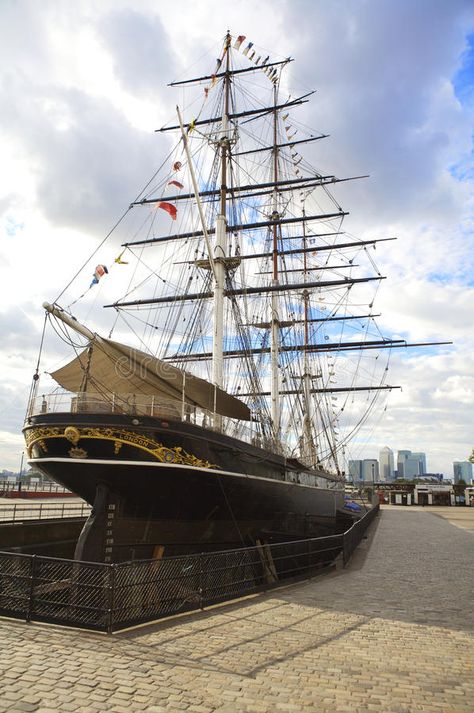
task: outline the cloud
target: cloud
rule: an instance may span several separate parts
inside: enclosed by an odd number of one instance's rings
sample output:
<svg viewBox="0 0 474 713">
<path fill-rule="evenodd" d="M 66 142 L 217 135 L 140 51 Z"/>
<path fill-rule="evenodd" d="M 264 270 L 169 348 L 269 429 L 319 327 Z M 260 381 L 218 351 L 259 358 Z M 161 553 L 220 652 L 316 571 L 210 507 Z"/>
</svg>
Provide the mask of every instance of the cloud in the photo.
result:
<svg viewBox="0 0 474 713">
<path fill-rule="evenodd" d="M 432 467 L 450 472 L 450 461 L 464 458 L 472 437 L 468 402 L 472 387 L 473 248 L 472 133 L 473 117 L 472 82 L 474 10 L 469 0 L 401 2 L 378 0 L 349 4 L 340 0 L 243 1 L 220 7 L 206 0 L 198 4 L 184 0 L 169 5 L 148 0 L 70 4 L 21 0 L 1 4 L 0 80 L 1 122 L 3 132 L 0 212 L 3 216 L 0 257 L 4 309 L 0 317 L 3 338 L 4 409 L 0 427 L 10 433 L 20 421 L 17 405 L 9 411 L 9 396 L 27 393 L 35 358 L 33 345 L 41 329 L 40 302 L 53 298 L 67 284 L 168 153 L 170 139 L 153 131 L 173 117 L 177 94 L 163 86 L 171 80 L 211 72 L 227 27 L 267 50 L 274 58 L 293 56 L 296 61 L 288 66 L 282 86 L 294 97 L 316 88 L 314 100 L 293 113 L 302 136 L 307 125 L 332 136 L 308 146 L 305 155 L 323 172 L 342 176 L 371 173 L 371 179 L 336 186 L 335 196 L 350 213 L 344 228 L 362 238 L 399 236 L 397 242 L 380 244 L 370 255 L 388 278 L 379 289 L 383 332 L 414 340 L 451 339 L 456 343 L 445 351 L 394 352 L 390 382 L 405 385 L 402 394 L 393 393 L 383 420 L 358 441 L 367 458 L 381 445 L 427 451 Z M 119 241 L 133 236 L 138 224 L 130 222 L 100 256 L 94 257 L 64 297 L 70 304 L 86 290 L 96 262 L 113 263 Z M 126 268 L 74 306 L 82 320 L 119 284 L 125 293 L 130 273 Z M 48 366 L 64 356 L 59 349 L 47 346 Z M 94 323 L 105 331 L 109 313 L 104 309 Z"/>
<path fill-rule="evenodd" d="M 97 31 L 101 41 L 112 57 L 114 73 L 127 91 L 134 93 L 139 92 L 152 93 L 156 100 L 157 92 L 161 92 L 164 82 L 175 74 L 175 49 L 170 42 L 167 32 L 159 18 L 148 13 L 142 13 L 128 7 L 117 11 L 106 12 L 100 19 L 97 25 Z"/>
<path fill-rule="evenodd" d="M 470 398 L 473 390 L 474 358 L 471 353 L 457 352 L 448 348 L 441 353 L 417 354 L 403 358 L 395 353 L 390 363 L 389 384 L 403 384 L 403 390 L 391 392 L 387 411 L 379 415 L 379 421 L 370 447 L 366 442 L 359 445 L 359 453 L 367 453 L 367 447 L 375 458 L 380 448 L 387 445 L 395 450 L 406 448 L 413 451 L 421 451 L 427 453 L 427 467 L 430 472 L 441 472 L 452 478 L 452 461 L 457 460 L 467 460 L 472 450 L 472 402 Z"/>
<path fill-rule="evenodd" d="M 57 227 L 71 227 L 82 229 L 100 237 L 111 227 L 118 214 L 137 194 L 137 186 L 145 182 L 146 167 L 151 168 L 149 157 L 152 150 L 151 137 L 134 130 L 123 115 L 107 101 L 90 97 L 81 90 L 59 87 L 39 87 L 31 81 L 18 80 L 13 89 L 19 99 L 4 119 L 5 127 L 13 141 L 21 143 L 21 150 L 34 174 L 36 187 L 36 200 L 45 218 Z M 5 93 L 2 102 L 6 101 Z"/>
<path fill-rule="evenodd" d="M 463 19 L 472 9 L 467 2 L 448 4 L 442 2 L 394 3 L 385 1 L 350 5 L 336 2 L 327 7 L 320 4 L 291 3 L 292 17 L 287 20 L 296 33 L 300 50 L 295 74 L 301 72 L 306 85 L 316 88 L 317 127 L 331 134 L 331 139 L 317 143 L 321 160 L 335 168 L 338 174 L 370 173 L 371 182 L 347 187 L 358 206 L 362 206 L 366 217 L 388 221 L 412 219 L 424 215 L 455 213 L 462 200 L 455 182 L 449 183 L 444 175 L 448 155 L 452 161 L 471 146 L 471 123 L 468 116 L 463 115 L 451 85 L 451 77 L 457 66 L 465 40 Z M 297 23 L 304 10 L 306 21 Z"/>
</svg>

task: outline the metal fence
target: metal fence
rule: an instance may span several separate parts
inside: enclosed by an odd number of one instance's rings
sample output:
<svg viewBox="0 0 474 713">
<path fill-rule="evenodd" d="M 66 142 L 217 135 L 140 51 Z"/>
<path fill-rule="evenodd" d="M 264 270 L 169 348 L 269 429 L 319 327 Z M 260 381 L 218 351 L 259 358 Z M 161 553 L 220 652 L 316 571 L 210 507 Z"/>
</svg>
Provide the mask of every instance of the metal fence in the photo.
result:
<svg viewBox="0 0 474 713">
<path fill-rule="evenodd" d="M 65 487 L 58 484 L 49 482 L 47 483 L 21 483 L 21 487 L 18 482 L 5 482 L 0 481 L 0 497 L 7 497 L 13 494 L 17 494 L 20 498 L 22 493 L 27 496 L 31 493 L 38 494 L 44 497 L 51 495 L 75 496 Z"/>
<path fill-rule="evenodd" d="M 345 533 L 332 536 L 211 553 L 115 564 L 91 563 L 37 556 L 0 552 L 0 615 L 21 619 L 48 622 L 102 631 L 110 633 L 138 624 L 206 606 L 276 586 L 282 582 L 310 576 L 328 566 L 341 554 L 345 565 L 379 509 L 377 505 Z"/>
<path fill-rule="evenodd" d="M 365 536 L 366 529 L 378 514 L 380 509 L 379 503 L 375 502 L 370 510 L 367 511 L 363 518 L 358 521 L 356 521 L 352 527 L 343 534 L 343 560 L 344 566 L 346 565 L 356 548 Z"/>
<path fill-rule="evenodd" d="M 16 523 L 28 520 L 59 519 L 83 517 L 88 517 L 91 510 L 91 506 L 84 502 L 39 503 L 32 502 L 31 504 L 18 504 L 16 503 L 0 505 L 0 523 Z"/>
</svg>

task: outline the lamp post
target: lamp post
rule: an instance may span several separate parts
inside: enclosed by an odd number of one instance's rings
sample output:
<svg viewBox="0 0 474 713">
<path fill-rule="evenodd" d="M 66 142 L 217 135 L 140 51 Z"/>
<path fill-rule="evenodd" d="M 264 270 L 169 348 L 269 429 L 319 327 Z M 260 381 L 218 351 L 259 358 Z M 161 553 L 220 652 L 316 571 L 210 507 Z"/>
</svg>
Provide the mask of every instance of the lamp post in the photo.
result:
<svg viewBox="0 0 474 713">
<path fill-rule="evenodd" d="M 23 467 L 24 455 L 24 451 L 22 451 L 21 454 L 20 470 L 19 475 L 19 479 L 18 490 L 20 493 L 21 489 L 22 479 Z"/>
</svg>

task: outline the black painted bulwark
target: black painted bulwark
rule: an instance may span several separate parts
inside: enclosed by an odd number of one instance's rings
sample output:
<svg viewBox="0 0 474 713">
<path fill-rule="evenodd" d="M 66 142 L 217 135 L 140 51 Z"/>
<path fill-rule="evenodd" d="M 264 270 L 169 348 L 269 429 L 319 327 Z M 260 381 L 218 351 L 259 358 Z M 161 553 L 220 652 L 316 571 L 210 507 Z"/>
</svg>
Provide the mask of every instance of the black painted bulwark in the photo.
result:
<svg viewBox="0 0 474 713">
<path fill-rule="evenodd" d="M 165 556 L 254 545 L 258 541 L 268 543 L 342 533 L 353 520 L 344 511 L 344 490 L 340 487 L 318 487 L 318 477 L 324 473 L 305 469 L 303 465 L 261 447 L 185 421 L 147 417 L 134 418 L 124 414 L 71 413 L 66 414 L 43 414 L 31 417 L 24 430 L 34 466 L 94 506 L 79 538 L 74 559 L 109 563 L 152 558 L 165 551 Z"/>
</svg>

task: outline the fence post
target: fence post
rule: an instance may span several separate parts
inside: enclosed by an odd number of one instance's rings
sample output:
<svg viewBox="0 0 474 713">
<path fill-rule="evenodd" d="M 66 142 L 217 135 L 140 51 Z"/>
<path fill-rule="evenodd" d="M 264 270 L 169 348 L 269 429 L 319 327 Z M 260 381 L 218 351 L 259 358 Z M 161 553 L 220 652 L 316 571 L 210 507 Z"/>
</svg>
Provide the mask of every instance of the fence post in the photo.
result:
<svg viewBox="0 0 474 713">
<path fill-rule="evenodd" d="M 32 615 L 34 595 L 34 591 L 36 568 L 36 564 L 37 556 L 32 554 L 31 559 L 31 563 L 29 579 L 30 579 L 29 586 L 28 604 L 28 608 L 26 616 L 26 622 L 28 623 L 32 620 Z"/>
<path fill-rule="evenodd" d="M 203 602 L 203 564 L 202 560 L 203 556 L 201 553 L 199 556 L 199 577 L 198 584 L 199 602 L 199 606 L 202 611 L 204 609 Z"/>
<path fill-rule="evenodd" d="M 342 540 L 343 562 L 343 567 L 345 567 L 350 557 L 350 555 L 347 550 L 348 550 L 347 541 L 348 537 L 347 534 L 348 530 L 342 534 Z"/>
<path fill-rule="evenodd" d="M 115 579 L 116 565 L 113 563 L 106 565 L 109 571 L 108 582 L 108 591 L 107 602 L 108 606 L 107 611 L 107 617 L 106 628 L 107 634 L 112 634 L 114 621 L 113 620 L 114 609 L 115 599 Z"/>
</svg>

